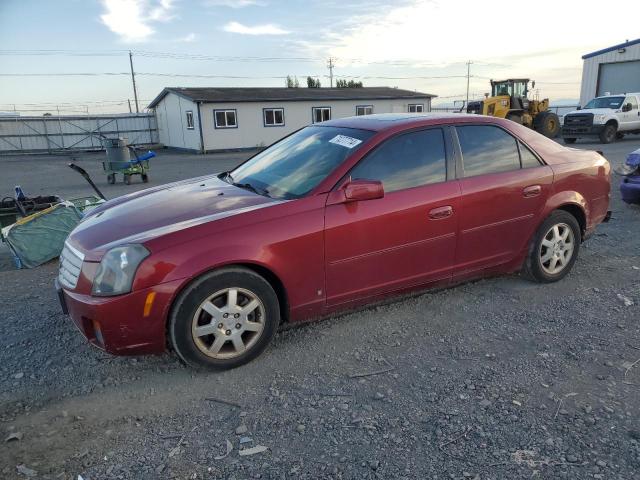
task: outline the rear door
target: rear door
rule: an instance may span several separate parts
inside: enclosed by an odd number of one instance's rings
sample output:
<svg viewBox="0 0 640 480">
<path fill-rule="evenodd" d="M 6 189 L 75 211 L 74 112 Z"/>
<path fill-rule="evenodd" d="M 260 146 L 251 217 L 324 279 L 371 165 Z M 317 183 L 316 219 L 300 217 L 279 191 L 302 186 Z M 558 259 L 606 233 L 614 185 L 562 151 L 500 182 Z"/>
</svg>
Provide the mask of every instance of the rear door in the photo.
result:
<svg viewBox="0 0 640 480">
<path fill-rule="evenodd" d="M 508 262 L 526 247 L 540 220 L 539 215 L 545 203 L 553 181 L 553 174 L 551 168 L 543 164 L 531 150 L 504 129 L 493 125 L 464 125 L 455 128 L 462 163 L 460 223 L 456 260 L 456 269 L 465 272 L 477 270 Z"/>
<path fill-rule="evenodd" d="M 623 106 L 629 104 L 631 105 L 631 109 L 625 112 L 624 113 L 625 130 L 636 130 L 640 129 L 640 113 L 638 101 L 636 95 L 628 95 L 624 101 Z"/>
<path fill-rule="evenodd" d="M 459 186 L 450 167 L 447 175 L 447 157 L 452 158 L 449 164 L 453 166 L 453 149 L 448 132 L 440 127 L 401 134 L 389 139 L 362 159 L 349 174 L 352 180 L 362 179 L 382 181 L 385 192 L 385 197 L 373 200 L 327 205 L 325 221 L 326 281 L 327 305 L 333 306 L 415 285 L 450 278 L 455 255 L 457 224 L 459 205 Z"/>
</svg>

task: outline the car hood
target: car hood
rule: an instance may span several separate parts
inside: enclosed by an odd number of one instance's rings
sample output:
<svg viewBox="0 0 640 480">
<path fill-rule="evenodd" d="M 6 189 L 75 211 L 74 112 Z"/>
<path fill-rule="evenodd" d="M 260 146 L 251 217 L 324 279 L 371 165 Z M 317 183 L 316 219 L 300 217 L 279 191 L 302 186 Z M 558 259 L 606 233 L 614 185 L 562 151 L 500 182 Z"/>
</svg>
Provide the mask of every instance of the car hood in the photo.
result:
<svg viewBox="0 0 640 480">
<path fill-rule="evenodd" d="M 587 109 L 575 110 L 565 114 L 565 116 L 575 114 L 592 114 L 596 115 L 601 114 L 611 114 L 615 112 L 615 110 L 607 108 L 598 108 L 596 109 Z"/>
<path fill-rule="evenodd" d="M 145 190 L 111 200 L 91 212 L 72 232 L 69 237 L 69 242 L 88 256 L 87 260 L 97 260 L 109 249 L 117 245 L 129 243 L 141 243 L 163 235 L 263 207 L 269 206 L 281 202 L 229 184 L 221 180 L 214 175 L 192 179 Z"/>
</svg>

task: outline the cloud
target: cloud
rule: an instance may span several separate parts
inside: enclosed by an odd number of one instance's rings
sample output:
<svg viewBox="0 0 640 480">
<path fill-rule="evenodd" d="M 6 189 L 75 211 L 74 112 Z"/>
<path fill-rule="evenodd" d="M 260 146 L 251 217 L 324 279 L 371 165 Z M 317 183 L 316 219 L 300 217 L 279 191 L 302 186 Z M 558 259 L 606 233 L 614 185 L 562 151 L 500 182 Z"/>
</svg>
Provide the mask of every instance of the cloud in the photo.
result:
<svg viewBox="0 0 640 480">
<path fill-rule="evenodd" d="M 102 23 L 125 42 L 143 42 L 153 35 L 155 29 L 151 26 L 155 23 L 164 23 L 173 19 L 174 0 L 102 0 L 104 12 L 100 17 Z"/>
<path fill-rule="evenodd" d="M 195 33 L 191 32 L 185 36 L 177 39 L 176 41 L 186 43 L 190 43 L 195 41 L 197 36 L 196 35 Z"/>
<path fill-rule="evenodd" d="M 208 7 L 228 7 L 236 9 L 241 8 L 253 6 L 260 6 L 262 7 L 267 5 L 267 3 L 263 1 L 259 0 L 205 0 L 204 5 Z"/>
<path fill-rule="evenodd" d="M 577 9 L 574 2 L 559 2 L 555 0 L 536 0 L 536 12 L 550 12 L 549 20 L 535 32 L 515 35 L 494 27 L 497 17 L 507 15 L 503 3 L 493 0 L 478 1 L 424 0 L 409 0 L 386 8 L 362 9 L 368 13 L 346 15 L 344 21 L 327 27 L 322 37 L 303 36 L 300 44 L 302 51 L 311 56 L 338 57 L 338 72 L 394 76 L 466 75 L 466 60 L 473 60 L 471 88 L 480 94 L 488 89 L 488 78 L 523 76 L 537 79 L 542 94 L 551 98 L 568 95 L 579 90 L 580 73 L 582 65 L 581 55 L 616 43 L 625 38 L 620 32 L 620 25 L 613 22 L 600 22 L 597 29 L 587 35 L 584 26 L 593 24 L 593 19 L 601 16 L 601 6 L 594 2 L 584 2 Z M 399 82 L 399 87 L 418 88 L 444 95 L 454 95 L 466 90 L 466 79 L 453 79 L 440 80 L 408 80 Z M 624 15 L 636 19 L 640 14 L 640 2 L 629 3 Z M 407 61 L 407 66 L 394 66 L 387 61 Z M 384 80 L 370 80 L 367 84 L 388 83 Z M 572 19 L 566 22 L 553 23 L 553 19 Z M 373 66 L 364 63 L 385 62 Z M 360 63 L 349 59 L 361 59 Z"/>
<path fill-rule="evenodd" d="M 282 29 L 276 25 L 272 24 L 268 24 L 249 26 L 244 25 L 238 22 L 233 21 L 226 24 L 222 29 L 227 32 L 248 35 L 285 35 L 291 32 Z"/>
</svg>

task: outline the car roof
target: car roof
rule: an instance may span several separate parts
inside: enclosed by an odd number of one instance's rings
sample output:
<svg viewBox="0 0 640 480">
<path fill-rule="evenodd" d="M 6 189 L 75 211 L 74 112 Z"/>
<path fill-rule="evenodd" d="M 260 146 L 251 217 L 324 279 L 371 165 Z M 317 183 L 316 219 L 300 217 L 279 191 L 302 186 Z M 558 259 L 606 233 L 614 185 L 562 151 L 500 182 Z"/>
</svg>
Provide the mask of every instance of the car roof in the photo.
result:
<svg viewBox="0 0 640 480">
<path fill-rule="evenodd" d="M 494 123 L 501 123 L 501 119 L 473 114 L 457 113 L 430 112 L 428 113 L 389 113 L 347 117 L 326 121 L 316 125 L 337 127 L 354 128 L 380 132 L 388 130 L 402 130 L 415 127 L 424 126 L 446 124 L 471 122 Z"/>
</svg>

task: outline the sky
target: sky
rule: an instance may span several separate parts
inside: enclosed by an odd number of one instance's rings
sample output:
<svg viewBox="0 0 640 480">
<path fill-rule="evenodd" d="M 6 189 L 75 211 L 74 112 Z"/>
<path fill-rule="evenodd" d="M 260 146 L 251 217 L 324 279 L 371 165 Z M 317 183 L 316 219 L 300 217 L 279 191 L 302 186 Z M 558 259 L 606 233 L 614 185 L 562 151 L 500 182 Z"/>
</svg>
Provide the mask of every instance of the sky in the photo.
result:
<svg viewBox="0 0 640 480">
<path fill-rule="evenodd" d="M 557 102 L 579 99 L 583 54 L 639 37 L 638 22 L 624 19 L 640 18 L 640 0 L 613 1 L 611 13 L 601 0 L 534 0 L 520 3 L 489 0 L 408 0 L 397 1 L 361 0 L 97 0 L 0 0 L 0 111 L 17 110 L 37 112 L 59 110 L 63 113 L 128 111 L 127 99 L 133 100 L 128 51 L 132 51 L 141 110 L 166 86 L 283 86 L 286 75 L 297 76 L 305 86 L 307 74 L 320 79 L 323 87 L 329 86 L 327 58 L 335 58 L 335 77 L 360 80 L 367 86 L 390 86 L 439 95 L 434 105 L 465 98 L 467 62 L 471 63 L 470 94 L 477 98 L 489 90 L 489 78 L 526 77 L 534 79 L 539 95 Z"/>
</svg>

